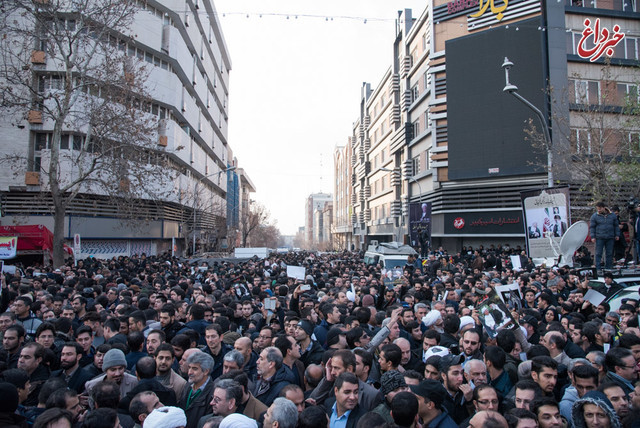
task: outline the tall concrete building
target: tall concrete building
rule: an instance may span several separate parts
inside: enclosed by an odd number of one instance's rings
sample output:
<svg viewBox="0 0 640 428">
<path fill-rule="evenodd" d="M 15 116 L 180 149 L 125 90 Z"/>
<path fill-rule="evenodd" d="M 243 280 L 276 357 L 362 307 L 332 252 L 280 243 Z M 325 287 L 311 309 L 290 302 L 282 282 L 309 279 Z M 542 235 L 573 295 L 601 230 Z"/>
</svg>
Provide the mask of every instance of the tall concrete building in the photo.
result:
<svg viewBox="0 0 640 428">
<path fill-rule="evenodd" d="M 353 242 L 353 231 L 352 218 L 351 214 L 353 209 L 352 197 L 353 187 L 352 151 L 351 138 L 349 138 L 346 146 L 337 146 L 334 150 L 334 174 L 335 180 L 334 184 L 333 217 L 333 241 L 335 249 L 348 249 L 352 248 Z"/>
<path fill-rule="evenodd" d="M 605 162 L 621 154 L 621 147 L 636 154 L 640 123 L 625 116 L 626 106 L 638 102 L 640 21 L 637 1 L 580 1 L 544 2 L 532 0 L 510 1 L 482 8 L 483 2 L 431 0 L 417 18 L 409 9 L 398 13 L 395 43 L 387 48 L 394 58 L 376 86 L 364 83 L 357 117 L 349 139 L 352 149 L 352 206 L 350 211 L 353 239 L 358 248 L 365 248 L 369 240 L 410 242 L 410 213 L 420 212 L 420 205 L 431 204 L 430 231 L 431 247 L 443 245 L 450 249 L 488 244 L 524 245 L 525 231 L 520 192 L 547 188 L 547 150 L 528 139 L 524 127 L 528 122 L 551 129 L 554 185 L 569 185 L 574 219 L 591 211 L 594 195 L 584 190 L 585 183 L 600 180 L 597 169 L 588 176 L 582 172 L 599 159 Z M 616 31 L 625 37 L 606 54 L 597 58 L 583 55 L 597 50 L 592 36 L 584 38 L 585 27 L 593 28 L 596 22 L 612 36 Z M 505 90 L 505 56 L 514 64 L 510 70 L 510 85 L 540 110 L 546 119 L 543 126 L 534 112 Z M 630 187 L 620 186 L 609 198 L 621 204 L 631 195 Z M 347 193 L 348 182 L 336 179 L 336 193 Z"/>
<path fill-rule="evenodd" d="M 134 225 L 123 220 L 115 205 L 90 188 L 82 187 L 67 209 L 63 235 L 68 239 L 79 233 L 82 238 L 82 256 L 110 257 L 138 253 L 157 254 L 175 248 L 180 255 L 191 251 L 216 251 L 234 244 L 235 235 L 227 236 L 227 230 L 236 229 L 240 212 L 248 202 L 248 194 L 255 188 L 232 154 L 227 137 L 228 125 L 229 78 L 231 61 L 212 0 L 178 3 L 161 1 L 137 2 L 141 9 L 137 12 L 128 31 L 124 34 L 114 31 L 108 36 L 114 51 L 145 63 L 151 99 L 141 105 L 142 113 L 154 116 L 159 122 L 157 145 L 151 152 L 166 157 L 175 177 L 173 182 L 165 184 L 170 191 L 162 200 L 139 200 L 139 207 L 149 221 Z M 41 224 L 53 230 L 51 198 L 47 196 L 47 183 L 40 171 L 40 166 L 49 155 L 53 123 L 37 111 L 16 124 L 5 120 L 0 123 L 0 155 L 16 152 L 28 160 L 16 174 L 4 170 L 0 175 L 0 190 L 3 212 L 2 225 L 27 224 Z M 34 80 L 40 82 L 37 90 L 46 91 L 60 87 L 59 65 L 46 41 L 41 41 L 33 50 L 31 63 Z M 60 152 L 74 152 L 76 140 L 83 141 L 87 136 L 85 127 L 63 129 Z M 68 17 L 65 22 L 67 32 L 86 31 Z M 39 2 L 46 8 L 48 2 Z"/>
<path fill-rule="evenodd" d="M 305 245 L 307 249 L 317 249 L 331 239 L 326 235 L 324 216 L 324 212 L 328 205 L 332 205 L 333 198 L 331 194 L 320 193 L 310 194 L 307 199 L 305 207 L 305 224 L 304 228 L 305 236 Z"/>
</svg>

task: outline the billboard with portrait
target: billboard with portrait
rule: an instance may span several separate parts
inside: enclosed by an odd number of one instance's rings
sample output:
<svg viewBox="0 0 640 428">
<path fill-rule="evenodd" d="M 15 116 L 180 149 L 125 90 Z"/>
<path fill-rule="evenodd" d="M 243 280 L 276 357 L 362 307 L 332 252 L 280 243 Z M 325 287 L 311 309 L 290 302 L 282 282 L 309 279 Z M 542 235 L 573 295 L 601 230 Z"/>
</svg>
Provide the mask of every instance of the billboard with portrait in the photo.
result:
<svg viewBox="0 0 640 428">
<path fill-rule="evenodd" d="M 522 192 L 521 196 L 525 222 L 525 233 L 529 258 L 554 258 L 558 256 L 560 240 L 570 225 L 570 204 L 568 187 L 558 187 Z"/>
<path fill-rule="evenodd" d="M 409 204 L 409 234 L 412 247 L 416 248 L 420 247 L 421 256 L 425 254 L 430 246 L 431 236 L 431 209 L 432 207 L 430 202 L 415 202 Z"/>
</svg>

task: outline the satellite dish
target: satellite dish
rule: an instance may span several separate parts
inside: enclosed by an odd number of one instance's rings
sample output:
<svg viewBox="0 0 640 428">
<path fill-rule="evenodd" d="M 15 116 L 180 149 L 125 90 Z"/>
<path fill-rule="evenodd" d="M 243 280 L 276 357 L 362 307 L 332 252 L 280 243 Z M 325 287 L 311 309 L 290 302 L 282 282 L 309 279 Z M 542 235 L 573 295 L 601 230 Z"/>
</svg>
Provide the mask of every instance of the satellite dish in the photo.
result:
<svg viewBox="0 0 640 428">
<path fill-rule="evenodd" d="M 584 221 L 578 221 L 569 227 L 561 239 L 559 245 L 560 253 L 560 257 L 558 261 L 558 265 L 561 261 L 565 264 L 571 267 L 573 266 L 573 256 L 576 251 L 584 242 L 588 235 L 589 229 L 589 225 Z"/>
</svg>

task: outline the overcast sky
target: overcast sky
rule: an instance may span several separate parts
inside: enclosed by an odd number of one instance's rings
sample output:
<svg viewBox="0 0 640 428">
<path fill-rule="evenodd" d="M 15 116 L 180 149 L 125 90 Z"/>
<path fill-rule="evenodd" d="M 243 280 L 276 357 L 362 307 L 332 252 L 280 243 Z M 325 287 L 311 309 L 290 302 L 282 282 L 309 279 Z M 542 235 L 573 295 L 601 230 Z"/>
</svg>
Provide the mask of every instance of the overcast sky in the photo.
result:
<svg viewBox="0 0 640 428">
<path fill-rule="evenodd" d="M 283 235 L 293 235 L 304 222 L 304 208 L 307 195 L 318 192 L 333 193 L 333 151 L 336 146 L 345 144 L 359 113 L 360 90 L 364 81 L 375 87 L 391 63 L 397 11 L 412 8 L 414 17 L 418 17 L 426 5 L 425 1 L 405 0 L 213 0 L 220 17 L 223 32 L 231 58 L 230 89 L 229 143 L 242 168 L 246 170 L 258 191 L 252 196 L 267 207 Z"/>
</svg>

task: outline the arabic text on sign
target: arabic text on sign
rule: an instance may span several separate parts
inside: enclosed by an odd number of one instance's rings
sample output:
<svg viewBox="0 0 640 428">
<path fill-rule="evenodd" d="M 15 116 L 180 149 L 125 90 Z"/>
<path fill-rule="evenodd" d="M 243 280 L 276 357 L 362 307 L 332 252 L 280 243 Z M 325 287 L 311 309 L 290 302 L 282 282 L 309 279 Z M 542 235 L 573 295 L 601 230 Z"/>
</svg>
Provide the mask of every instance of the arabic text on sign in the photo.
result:
<svg viewBox="0 0 640 428">
<path fill-rule="evenodd" d="M 475 14 L 471 14 L 470 17 L 476 18 L 482 16 L 487 10 L 490 7 L 492 13 L 496 14 L 496 20 L 501 21 L 504 16 L 502 12 L 506 11 L 508 4 L 508 0 L 503 0 L 504 4 L 502 6 L 498 7 L 495 6 L 495 0 L 479 0 L 479 11 Z"/>
<path fill-rule="evenodd" d="M 591 20 L 587 17 L 584 21 L 584 29 L 577 48 L 578 55 L 582 58 L 589 58 L 590 62 L 594 62 L 602 56 L 606 55 L 610 57 L 614 55 L 614 47 L 625 38 L 625 34 L 620 32 L 620 26 L 616 24 L 613 28 L 613 34 L 610 34 L 608 29 L 600 26 L 600 18 L 596 18 L 593 28 L 591 28 Z M 587 42 L 591 43 L 593 47 L 587 47 Z"/>
<path fill-rule="evenodd" d="M 490 225 L 495 225 L 502 226 L 506 224 L 516 224 L 520 223 L 520 217 L 512 218 L 499 217 L 498 219 L 492 217 L 492 218 L 486 220 L 482 218 L 480 218 L 471 222 L 471 227 L 479 227 L 477 226 L 484 227 Z"/>
</svg>

